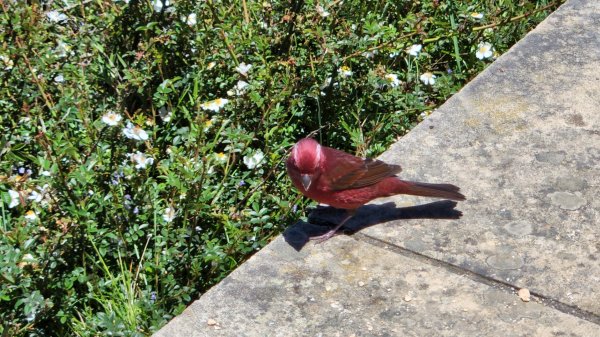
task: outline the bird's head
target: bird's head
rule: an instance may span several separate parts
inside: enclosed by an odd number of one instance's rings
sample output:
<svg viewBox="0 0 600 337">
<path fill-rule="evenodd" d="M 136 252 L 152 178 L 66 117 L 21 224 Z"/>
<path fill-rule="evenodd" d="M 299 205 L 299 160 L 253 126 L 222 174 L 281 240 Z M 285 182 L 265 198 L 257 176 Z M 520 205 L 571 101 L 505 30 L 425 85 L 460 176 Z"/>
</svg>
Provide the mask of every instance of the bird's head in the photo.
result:
<svg viewBox="0 0 600 337">
<path fill-rule="evenodd" d="M 291 157 L 294 166 L 299 172 L 301 176 L 301 182 L 306 192 L 309 189 L 312 183 L 317 179 L 320 174 L 320 161 L 325 158 L 322 154 L 322 147 L 316 140 L 309 138 L 304 138 L 295 144 L 292 150 Z"/>
</svg>

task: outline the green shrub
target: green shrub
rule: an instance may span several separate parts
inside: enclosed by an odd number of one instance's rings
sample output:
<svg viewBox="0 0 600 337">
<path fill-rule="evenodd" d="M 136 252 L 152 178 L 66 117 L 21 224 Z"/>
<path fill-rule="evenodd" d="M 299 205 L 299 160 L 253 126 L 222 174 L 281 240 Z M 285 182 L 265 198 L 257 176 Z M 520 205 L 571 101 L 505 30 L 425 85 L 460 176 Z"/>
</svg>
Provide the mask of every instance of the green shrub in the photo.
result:
<svg viewBox="0 0 600 337">
<path fill-rule="evenodd" d="M 473 1 L 460 4 L 448 1 L 230 1 L 137 0 L 53 1 L 51 7 L 34 2 L 0 0 L 0 81 L 0 196 L 0 334 L 5 335 L 149 335 L 296 219 L 306 202 L 290 188 L 283 164 L 292 143 L 312 132 L 325 144 L 369 156 L 377 155 L 447 98 L 554 9 L 561 1 Z"/>
</svg>

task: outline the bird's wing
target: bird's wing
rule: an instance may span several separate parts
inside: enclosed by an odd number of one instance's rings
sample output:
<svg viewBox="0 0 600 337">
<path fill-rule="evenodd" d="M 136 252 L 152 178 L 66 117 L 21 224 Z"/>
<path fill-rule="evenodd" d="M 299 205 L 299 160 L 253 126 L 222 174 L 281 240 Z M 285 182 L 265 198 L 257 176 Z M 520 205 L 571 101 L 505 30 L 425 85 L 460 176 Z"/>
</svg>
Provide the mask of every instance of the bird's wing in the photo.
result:
<svg viewBox="0 0 600 337">
<path fill-rule="evenodd" d="M 392 176 L 398 173 L 403 169 L 398 165 L 388 164 L 382 161 L 368 158 L 366 159 L 360 158 L 341 151 L 329 148 L 324 148 L 325 159 L 325 166 L 322 175 L 330 189 L 334 191 L 348 189 L 353 189 L 372 185 L 382 180 L 387 177 Z"/>
</svg>

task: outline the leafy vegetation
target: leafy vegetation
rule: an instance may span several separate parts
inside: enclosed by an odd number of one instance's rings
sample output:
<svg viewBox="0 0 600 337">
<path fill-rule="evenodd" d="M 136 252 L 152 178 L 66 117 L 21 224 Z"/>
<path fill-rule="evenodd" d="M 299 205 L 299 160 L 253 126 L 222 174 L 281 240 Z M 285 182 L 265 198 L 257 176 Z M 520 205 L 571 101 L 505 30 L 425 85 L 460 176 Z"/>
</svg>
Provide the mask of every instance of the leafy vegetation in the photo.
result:
<svg viewBox="0 0 600 337">
<path fill-rule="evenodd" d="M 100 335 L 133 336 L 151 334 L 301 215 L 306 202 L 291 188 L 282 164 L 292 143 L 311 133 L 326 145 L 374 157 L 410 129 L 558 6 L 562 1 L 474 1 L 462 2 L 435 0 L 409 1 L 217 1 L 168 0 L 22 1 L 0 0 L 0 197 L 0 333 L 4 336 Z"/>
</svg>

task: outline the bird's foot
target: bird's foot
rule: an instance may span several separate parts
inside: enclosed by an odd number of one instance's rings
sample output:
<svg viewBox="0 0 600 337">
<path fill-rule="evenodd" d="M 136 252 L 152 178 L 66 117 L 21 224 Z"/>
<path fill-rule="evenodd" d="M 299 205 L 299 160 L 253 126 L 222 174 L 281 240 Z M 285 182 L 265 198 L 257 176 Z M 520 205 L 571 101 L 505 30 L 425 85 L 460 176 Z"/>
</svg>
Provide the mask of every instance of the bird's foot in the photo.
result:
<svg viewBox="0 0 600 337">
<path fill-rule="evenodd" d="M 322 235 L 317 236 L 313 236 L 309 238 L 311 240 L 318 244 L 322 243 L 326 241 L 335 235 L 337 231 L 337 229 L 332 229 L 334 230 L 331 230 Z"/>
</svg>

